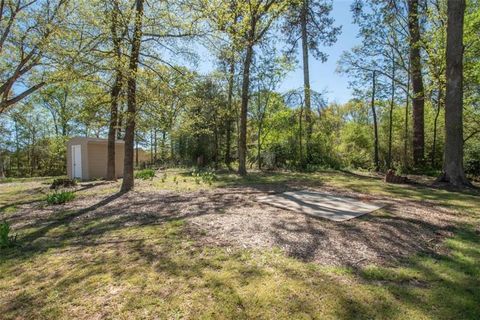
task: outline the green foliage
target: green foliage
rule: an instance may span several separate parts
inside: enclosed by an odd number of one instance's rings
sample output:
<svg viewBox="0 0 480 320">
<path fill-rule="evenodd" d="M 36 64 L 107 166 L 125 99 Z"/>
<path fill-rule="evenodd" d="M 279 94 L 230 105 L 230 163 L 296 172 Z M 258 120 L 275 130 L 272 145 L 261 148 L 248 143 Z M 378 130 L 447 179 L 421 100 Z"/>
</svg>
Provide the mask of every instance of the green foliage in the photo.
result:
<svg viewBox="0 0 480 320">
<path fill-rule="evenodd" d="M 138 171 L 135 174 L 135 178 L 138 179 L 145 180 L 152 179 L 155 175 L 155 171 L 152 169 L 146 169 Z"/>
<path fill-rule="evenodd" d="M 48 204 L 53 205 L 63 204 L 67 202 L 72 201 L 75 197 L 75 193 L 71 191 L 63 191 L 61 192 L 55 192 L 48 195 L 47 194 L 46 200 Z"/>
<path fill-rule="evenodd" d="M 11 229 L 9 223 L 6 221 L 2 221 L 4 222 L 0 222 L 0 248 L 6 248 L 14 246 L 16 242 L 16 235 L 11 237 L 10 233 Z"/>
<path fill-rule="evenodd" d="M 352 122 L 345 124 L 340 132 L 340 144 L 338 145 L 338 149 L 345 166 L 355 168 L 369 168 L 371 161 L 371 152 L 373 151 L 372 138 L 372 133 L 370 127 L 364 124 Z"/>
<path fill-rule="evenodd" d="M 480 141 L 476 141 L 476 142 L 471 144 L 467 146 L 465 151 L 464 162 L 465 172 L 470 175 L 477 177 L 480 177 Z"/>
<path fill-rule="evenodd" d="M 194 177 L 196 184 L 200 184 L 200 182 L 210 185 L 217 179 L 215 172 L 211 170 L 197 170 L 197 169 L 192 171 L 191 175 Z"/>
</svg>

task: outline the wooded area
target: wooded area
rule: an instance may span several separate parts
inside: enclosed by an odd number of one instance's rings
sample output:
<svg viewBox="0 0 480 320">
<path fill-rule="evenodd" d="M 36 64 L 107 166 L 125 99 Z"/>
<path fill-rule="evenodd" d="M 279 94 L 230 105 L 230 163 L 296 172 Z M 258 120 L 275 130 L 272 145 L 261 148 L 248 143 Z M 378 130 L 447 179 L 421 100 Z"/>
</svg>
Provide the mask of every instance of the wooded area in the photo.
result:
<svg viewBox="0 0 480 320">
<path fill-rule="evenodd" d="M 453 1 L 450 6 L 444 0 L 372 1 L 354 1 L 351 6 L 352 18 L 358 27 L 361 44 L 344 53 L 338 64 L 338 72 L 350 77 L 354 95 L 346 104 L 327 102 L 325 95 L 310 86 L 309 58 L 324 60 L 328 58 L 321 49 L 336 42 L 341 29 L 331 16 L 332 2 L 291 0 L 233 1 L 179 1 L 145 4 L 141 1 L 102 0 L 92 1 L 41 1 L 3 0 L 0 7 L 1 39 L 1 125 L 0 152 L 1 174 L 12 177 L 65 174 L 65 140 L 73 135 L 109 138 L 108 178 L 114 177 L 113 139 L 125 139 L 125 190 L 133 188 L 134 148 L 138 146 L 151 152 L 150 166 L 173 166 L 228 167 L 242 175 L 250 168 L 268 169 L 315 170 L 319 168 L 394 169 L 400 173 L 432 173 L 453 170 L 442 177 L 455 184 L 468 184 L 463 171 L 472 178 L 480 175 L 479 44 L 480 15 L 478 1 Z M 299 89 L 281 93 L 278 89 L 288 73 L 297 68 L 303 68 L 304 82 Z M 205 55 L 216 57 L 216 67 L 208 73 L 197 71 Z"/>
</svg>

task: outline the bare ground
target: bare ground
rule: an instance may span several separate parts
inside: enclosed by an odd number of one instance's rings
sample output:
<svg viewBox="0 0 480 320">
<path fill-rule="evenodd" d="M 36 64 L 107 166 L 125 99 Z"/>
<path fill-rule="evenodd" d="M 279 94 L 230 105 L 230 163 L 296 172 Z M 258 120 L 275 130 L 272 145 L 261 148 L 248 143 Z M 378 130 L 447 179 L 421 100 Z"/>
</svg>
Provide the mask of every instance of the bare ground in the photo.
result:
<svg viewBox="0 0 480 320">
<path fill-rule="evenodd" d="M 43 203 L 35 202 L 18 205 L 18 209 L 9 219 L 15 229 L 36 228 L 34 232 L 28 234 L 26 243 L 55 242 L 55 237 L 94 242 L 98 240 L 98 236 L 113 230 L 127 226 L 157 224 L 176 219 L 185 219 L 187 236 L 192 237 L 198 245 L 226 246 L 234 248 L 281 248 L 289 255 L 305 261 L 318 263 L 322 265 L 349 266 L 355 267 L 368 264 L 391 264 L 415 253 L 440 254 L 445 250 L 440 243 L 444 238 L 451 235 L 457 225 L 466 219 L 460 214 L 425 201 L 412 201 L 375 196 L 329 187 L 311 187 L 310 189 L 337 195 L 346 195 L 365 200 L 381 201 L 387 204 L 385 208 L 370 214 L 345 222 L 335 222 L 273 207 L 256 201 L 257 196 L 271 192 L 279 192 L 300 188 L 294 184 L 270 186 L 253 186 L 237 188 L 223 188 L 212 190 L 192 192 L 154 191 L 146 189 L 125 194 L 114 194 L 101 191 L 112 188 L 111 184 L 101 183 L 97 185 L 82 185 L 82 189 L 90 189 L 92 195 L 81 197 L 70 203 L 62 206 L 47 206 Z M 48 233 L 58 226 L 68 226 L 72 231 L 64 234 Z M 85 229 L 81 226 L 94 223 L 96 227 Z"/>
</svg>

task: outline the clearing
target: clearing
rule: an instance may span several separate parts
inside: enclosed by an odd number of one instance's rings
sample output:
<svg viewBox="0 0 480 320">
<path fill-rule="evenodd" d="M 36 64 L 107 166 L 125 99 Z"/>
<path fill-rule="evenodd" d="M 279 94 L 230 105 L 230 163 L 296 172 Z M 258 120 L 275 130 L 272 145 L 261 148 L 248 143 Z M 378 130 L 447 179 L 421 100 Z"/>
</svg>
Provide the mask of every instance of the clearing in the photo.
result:
<svg viewBox="0 0 480 320">
<path fill-rule="evenodd" d="M 0 250 L 0 312 L 5 319 L 101 319 L 105 318 L 126 319 L 147 318 L 170 319 L 245 319 L 350 318 L 421 319 L 479 319 L 480 313 L 480 193 L 476 190 L 458 192 L 427 187 L 428 177 L 416 185 L 386 185 L 379 177 L 363 174 L 328 171 L 310 174 L 296 173 L 256 173 L 245 178 L 226 173 L 207 183 L 194 178 L 185 170 L 169 170 L 150 180 L 138 181 L 135 192 L 118 194 L 119 183 L 87 182 L 75 187 L 76 199 L 63 205 L 47 205 L 45 198 L 51 178 L 16 180 L 0 185 L 0 217 L 9 221 L 18 237 L 17 247 Z M 308 190 L 337 197 L 346 196 L 362 201 L 383 203 L 383 208 L 348 221 L 336 222 L 272 206 L 261 202 L 259 198 L 282 192 Z"/>
</svg>

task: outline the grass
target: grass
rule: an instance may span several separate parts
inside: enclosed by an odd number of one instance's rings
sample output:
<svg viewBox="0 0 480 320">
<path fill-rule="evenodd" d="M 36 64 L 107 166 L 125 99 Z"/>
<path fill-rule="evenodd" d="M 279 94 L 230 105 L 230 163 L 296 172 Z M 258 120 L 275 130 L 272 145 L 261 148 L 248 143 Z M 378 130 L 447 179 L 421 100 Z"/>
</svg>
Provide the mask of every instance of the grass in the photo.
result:
<svg viewBox="0 0 480 320">
<path fill-rule="evenodd" d="M 386 185 L 375 178 L 328 171 L 314 174 L 282 173 L 250 175 L 243 178 L 228 174 L 219 174 L 212 184 L 199 183 L 186 171 L 168 171 L 164 181 L 160 175 L 151 181 L 139 181 L 137 189 L 149 188 L 189 191 L 227 186 L 296 183 L 301 185 L 322 184 L 367 193 L 434 202 L 472 215 L 472 225 L 458 226 L 458 231 L 444 243 L 450 251 L 437 256 L 417 255 L 389 267 L 374 265 L 359 269 L 347 266 L 326 267 L 289 258 L 280 250 L 252 250 L 200 245 L 190 236 L 183 220 L 175 220 L 155 225 L 121 225 L 112 216 L 86 221 L 68 218 L 76 212 L 65 211 L 56 224 L 28 226 L 19 230 L 19 247 L 0 250 L 0 311 L 3 319 L 86 319 L 97 318 L 142 319 L 148 318 L 171 319 L 457 319 L 478 319 L 480 314 L 480 235 L 472 226 L 479 218 L 479 195 L 474 192 L 453 192 L 417 186 Z M 26 182 L 23 189 L 14 184 L 0 190 L 0 206 L 6 206 L 27 195 L 33 199 L 43 196 L 41 188 Z M 79 192 L 84 198 L 92 195 L 91 189 Z M 112 186 L 107 186 L 108 192 L 113 192 Z M 0 216 L 6 215 L 5 209 Z"/>
<path fill-rule="evenodd" d="M 135 179 L 140 179 L 144 180 L 153 179 L 153 178 L 155 175 L 155 171 L 152 169 L 144 169 L 135 172 Z"/>
</svg>

